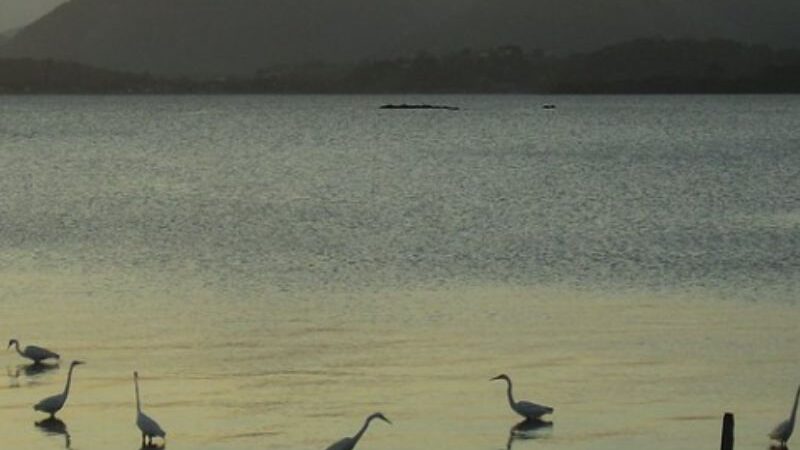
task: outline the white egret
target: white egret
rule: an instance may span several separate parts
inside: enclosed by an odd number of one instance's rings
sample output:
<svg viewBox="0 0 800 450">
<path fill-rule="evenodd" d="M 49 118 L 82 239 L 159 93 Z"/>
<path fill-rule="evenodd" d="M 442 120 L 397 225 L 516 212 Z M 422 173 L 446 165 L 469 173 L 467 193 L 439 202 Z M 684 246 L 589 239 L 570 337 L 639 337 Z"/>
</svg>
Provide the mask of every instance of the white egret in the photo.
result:
<svg viewBox="0 0 800 450">
<path fill-rule="evenodd" d="M 784 447 L 791 436 L 794 428 L 798 404 L 798 399 L 800 399 L 800 386 L 798 386 L 790 416 L 788 419 L 782 422 L 774 428 L 772 432 L 769 433 L 769 437 L 774 440 L 779 442 L 782 447 Z"/>
<path fill-rule="evenodd" d="M 142 412 L 141 407 L 138 380 L 138 372 L 134 371 L 134 379 L 136 399 L 137 414 L 136 423 L 142 434 L 142 447 L 145 447 L 145 439 L 148 438 L 147 446 L 153 446 L 153 437 L 158 437 L 165 439 L 166 434 L 157 422 Z"/>
<path fill-rule="evenodd" d="M 60 394 L 45 398 L 32 407 L 38 411 L 49 413 L 51 418 L 54 418 L 55 413 L 62 409 L 67 399 L 69 392 L 73 370 L 78 365 L 85 363 L 82 361 L 72 361 L 68 374 L 66 385 L 64 391 Z"/>
<path fill-rule="evenodd" d="M 58 359 L 61 357 L 56 353 L 44 348 L 32 345 L 27 346 L 22 350 L 21 350 L 17 339 L 10 339 L 8 346 L 9 349 L 13 344 L 15 347 L 17 352 L 23 357 L 33 360 L 37 364 L 46 359 Z"/>
<path fill-rule="evenodd" d="M 490 380 L 504 379 L 507 383 L 507 391 L 508 399 L 511 409 L 527 419 L 537 419 L 546 414 L 550 414 L 555 410 L 551 407 L 542 405 L 522 400 L 515 403 L 512 392 L 512 381 L 507 375 L 502 374 L 495 377 Z"/>
<path fill-rule="evenodd" d="M 341 439 L 328 447 L 327 450 L 352 450 L 356 445 L 367 429 L 371 421 L 375 419 L 380 419 L 390 424 L 392 423 L 384 416 L 379 411 L 367 417 L 362 427 L 354 436 Z"/>
</svg>

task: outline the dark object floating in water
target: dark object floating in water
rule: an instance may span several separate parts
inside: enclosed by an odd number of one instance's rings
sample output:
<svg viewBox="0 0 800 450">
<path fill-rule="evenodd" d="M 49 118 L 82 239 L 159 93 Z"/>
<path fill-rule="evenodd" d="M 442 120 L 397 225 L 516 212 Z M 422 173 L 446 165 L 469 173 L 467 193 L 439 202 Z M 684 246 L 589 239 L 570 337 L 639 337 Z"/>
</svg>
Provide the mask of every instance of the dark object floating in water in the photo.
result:
<svg viewBox="0 0 800 450">
<path fill-rule="evenodd" d="M 545 104 L 541 107 L 544 109 L 555 109 L 556 107 L 556 105 L 554 104 Z"/>
<path fill-rule="evenodd" d="M 459 107 L 444 105 L 417 104 L 404 104 L 385 104 L 379 107 L 382 109 L 431 109 L 454 110 L 459 110 Z"/>
</svg>

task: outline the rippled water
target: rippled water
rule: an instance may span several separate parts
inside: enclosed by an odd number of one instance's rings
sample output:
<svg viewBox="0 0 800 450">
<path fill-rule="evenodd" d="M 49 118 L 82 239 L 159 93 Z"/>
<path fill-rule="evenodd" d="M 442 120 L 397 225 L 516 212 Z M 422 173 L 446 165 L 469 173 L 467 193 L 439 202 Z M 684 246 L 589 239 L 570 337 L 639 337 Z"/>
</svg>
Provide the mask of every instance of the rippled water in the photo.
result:
<svg viewBox="0 0 800 450">
<path fill-rule="evenodd" d="M 67 443 L 74 449 L 138 448 L 131 372 L 140 370 L 145 410 L 165 426 L 169 449 L 321 448 L 356 431 L 367 414 L 381 409 L 395 424 L 374 423 L 358 448 L 570 449 L 692 449 L 718 445 L 721 412 L 737 413 L 737 448 L 766 448 L 766 433 L 787 415 L 800 374 L 797 300 L 800 245 L 800 96 L 622 96 L 618 97 L 452 96 L 429 98 L 365 96 L 45 97 L 0 98 L 0 333 L 59 351 L 66 360 L 56 369 L 31 374 L 11 349 L 6 355 L 7 382 L 0 385 L 0 433 L 9 447 L 24 449 L 61 448 Z M 516 419 L 505 403 L 503 385 L 488 378 L 505 371 L 516 381 L 517 396 L 555 406 L 553 426 L 529 439 L 507 440 Z M 42 417 L 29 406 L 62 388 L 69 359 L 82 359 L 60 430 L 33 426 Z M 461 111 L 385 111 L 379 104 L 402 101 L 455 104 Z"/>
</svg>

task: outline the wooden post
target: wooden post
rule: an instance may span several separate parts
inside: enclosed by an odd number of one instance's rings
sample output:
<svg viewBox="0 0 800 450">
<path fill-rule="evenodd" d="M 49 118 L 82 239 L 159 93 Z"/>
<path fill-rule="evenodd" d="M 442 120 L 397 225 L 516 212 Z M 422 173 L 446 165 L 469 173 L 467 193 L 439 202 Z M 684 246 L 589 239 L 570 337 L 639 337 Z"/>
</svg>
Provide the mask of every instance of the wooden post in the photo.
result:
<svg viewBox="0 0 800 450">
<path fill-rule="evenodd" d="M 733 413 L 725 412 L 723 419 L 722 433 L 721 440 L 721 450 L 733 450 L 734 446 L 734 417 Z"/>
</svg>

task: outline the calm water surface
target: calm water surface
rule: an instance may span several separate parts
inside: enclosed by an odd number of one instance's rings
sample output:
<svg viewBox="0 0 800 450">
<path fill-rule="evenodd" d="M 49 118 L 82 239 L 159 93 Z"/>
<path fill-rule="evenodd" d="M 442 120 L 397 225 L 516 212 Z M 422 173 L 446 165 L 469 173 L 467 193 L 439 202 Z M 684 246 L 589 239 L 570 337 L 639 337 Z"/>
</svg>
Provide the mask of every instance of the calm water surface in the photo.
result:
<svg viewBox="0 0 800 450">
<path fill-rule="evenodd" d="M 697 449 L 717 446 L 722 412 L 737 413 L 737 449 L 767 449 L 766 433 L 788 414 L 800 374 L 797 291 L 800 263 L 800 96 L 682 96 L 558 97 L 512 96 L 383 97 L 375 96 L 46 97 L 0 97 L 0 335 L 50 347 L 65 357 L 59 368 L 33 374 L 11 349 L 2 357 L 7 376 L 0 384 L 0 431 L 6 448 L 138 449 L 131 371 L 140 370 L 144 409 L 168 430 L 168 449 L 319 449 L 357 430 L 368 413 L 382 410 L 395 424 L 375 422 L 358 447 L 377 449 Z M 553 426 L 528 439 L 509 440 L 509 429 L 518 421 L 505 402 L 504 384 L 487 380 L 502 371 L 514 378 L 517 397 L 554 405 Z M 62 389 L 70 358 L 88 361 L 78 367 L 61 429 L 42 429 L 31 404 Z M 454 104 L 462 111 L 384 111 L 379 104 L 403 101 Z"/>
</svg>

